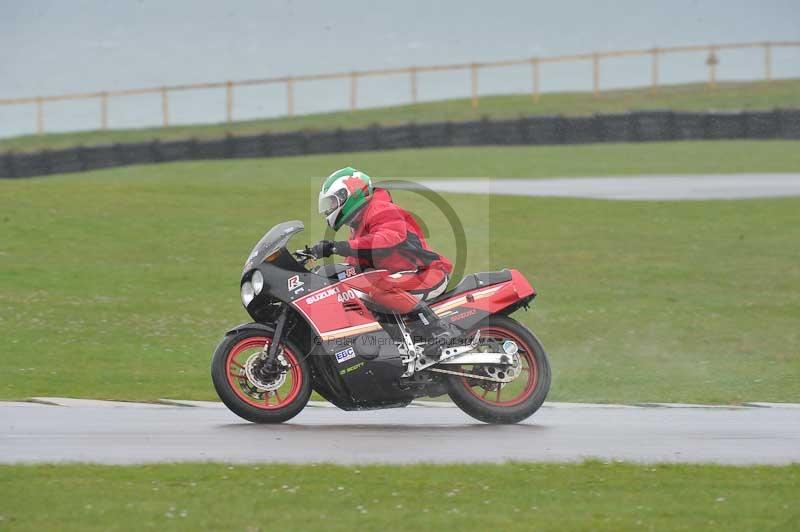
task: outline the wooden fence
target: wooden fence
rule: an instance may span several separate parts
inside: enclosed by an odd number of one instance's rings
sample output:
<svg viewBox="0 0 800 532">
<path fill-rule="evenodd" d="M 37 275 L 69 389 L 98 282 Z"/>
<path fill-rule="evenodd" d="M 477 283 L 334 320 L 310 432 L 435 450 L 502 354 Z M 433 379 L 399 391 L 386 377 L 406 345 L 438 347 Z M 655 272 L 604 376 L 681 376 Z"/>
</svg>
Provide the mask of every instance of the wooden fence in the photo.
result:
<svg viewBox="0 0 800 532">
<path fill-rule="evenodd" d="M 311 132 L 291 132 L 244 136 L 230 136 L 207 140 L 192 139 L 175 141 L 136 143 L 74 148 L 34 153 L 0 153 L 0 178 L 14 178 L 83 171 L 128 165 L 188 160 L 270 157 L 328 153 L 448 146 L 572 144 L 602 142 L 633 142 L 708 139 L 800 139 L 800 108 L 770 111 L 706 112 L 648 111 L 580 117 L 548 116 L 523 117 L 516 119 L 414 124 L 386 127 L 377 125 L 360 129 Z"/>
<path fill-rule="evenodd" d="M 234 121 L 235 88 L 276 84 L 285 86 L 286 114 L 293 117 L 295 109 L 295 86 L 300 83 L 328 80 L 349 80 L 349 110 L 358 109 L 358 87 L 360 78 L 394 75 L 407 75 L 409 82 L 409 102 L 413 104 L 419 102 L 418 79 L 424 73 L 451 71 L 470 71 L 472 108 L 477 108 L 479 104 L 479 77 L 481 71 L 496 68 L 529 65 L 531 69 L 531 97 L 535 103 L 540 97 L 541 66 L 550 63 L 577 62 L 589 62 L 592 68 L 593 92 L 596 97 L 601 93 L 600 78 L 602 60 L 612 58 L 642 56 L 650 56 L 651 92 L 656 93 L 659 88 L 659 59 L 668 54 L 689 53 L 702 53 L 707 55 L 705 62 L 708 70 L 708 88 L 715 87 L 720 53 L 724 51 L 747 49 L 763 49 L 763 74 L 752 78 L 772 79 L 772 50 L 779 47 L 800 47 L 800 41 L 769 41 L 757 42 L 678 46 L 658 48 L 621 50 L 568 55 L 534 57 L 521 59 L 474 63 L 422 66 L 267 78 L 130 89 L 6 99 L 0 99 L 0 105 L 34 105 L 37 134 L 45 133 L 45 103 L 72 100 L 96 100 L 99 105 L 99 129 L 108 130 L 109 99 L 129 96 L 153 94 L 160 98 L 162 121 L 162 127 L 170 126 L 170 96 L 175 93 L 203 89 L 225 89 L 225 116 L 228 123 Z"/>
</svg>

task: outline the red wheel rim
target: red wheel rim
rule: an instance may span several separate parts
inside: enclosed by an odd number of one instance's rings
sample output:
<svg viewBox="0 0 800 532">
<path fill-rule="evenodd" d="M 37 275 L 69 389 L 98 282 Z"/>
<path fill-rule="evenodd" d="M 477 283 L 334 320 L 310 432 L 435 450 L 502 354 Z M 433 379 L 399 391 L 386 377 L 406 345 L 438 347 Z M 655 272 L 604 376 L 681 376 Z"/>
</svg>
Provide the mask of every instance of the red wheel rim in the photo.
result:
<svg viewBox="0 0 800 532">
<path fill-rule="evenodd" d="M 508 393 L 504 401 L 501 396 L 506 389 L 499 387 L 497 391 L 487 390 L 480 386 L 480 381 L 472 380 L 474 384 L 471 386 L 469 377 L 461 377 L 463 384 L 470 393 L 483 402 L 495 406 L 509 407 L 522 403 L 530 397 L 535 389 L 538 381 L 538 370 L 532 350 L 528 344 L 520 339 L 518 335 L 506 329 L 497 327 L 480 328 L 481 338 L 507 340 L 515 341 L 519 349 L 518 353 L 520 358 L 522 367 L 520 376 L 504 386 L 518 383 L 522 379 L 527 379 L 524 383 L 521 390 L 512 395 Z M 468 372 L 462 368 L 462 372 Z"/>
<path fill-rule="evenodd" d="M 283 349 L 283 355 L 290 366 L 286 376 L 286 381 L 278 388 L 271 392 L 262 392 L 256 393 L 256 389 L 248 379 L 245 373 L 244 366 L 247 360 L 254 352 L 261 351 L 267 343 L 271 342 L 271 338 L 260 336 L 243 339 L 233 346 L 226 359 L 226 373 L 229 385 L 240 399 L 257 408 L 268 410 L 274 410 L 282 408 L 291 403 L 298 396 L 304 378 L 295 354 L 285 345 Z"/>
</svg>

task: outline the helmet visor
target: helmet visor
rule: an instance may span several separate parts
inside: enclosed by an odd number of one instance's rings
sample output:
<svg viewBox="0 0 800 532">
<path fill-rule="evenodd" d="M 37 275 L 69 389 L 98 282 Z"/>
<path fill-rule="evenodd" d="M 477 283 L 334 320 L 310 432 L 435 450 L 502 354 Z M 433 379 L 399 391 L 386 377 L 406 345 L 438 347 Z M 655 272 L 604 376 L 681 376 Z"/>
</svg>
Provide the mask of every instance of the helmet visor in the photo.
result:
<svg viewBox="0 0 800 532">
<path fill-rule="evenodd" d="M 331 195 L 320 195 L 319 204 L 319 212 L 327 216 L 339 209 L 344 205 L 348 198 L 348 194 L 347 190 L 342 188 L 338 190 Z"/>
<path fill-rule="evenodd" d="M 340 201 L 338 197 L 334 195 L 328 196 L 320 196 L 319 201 L 319 213 L 328 216 L 340 207 Z"/>
</svg>

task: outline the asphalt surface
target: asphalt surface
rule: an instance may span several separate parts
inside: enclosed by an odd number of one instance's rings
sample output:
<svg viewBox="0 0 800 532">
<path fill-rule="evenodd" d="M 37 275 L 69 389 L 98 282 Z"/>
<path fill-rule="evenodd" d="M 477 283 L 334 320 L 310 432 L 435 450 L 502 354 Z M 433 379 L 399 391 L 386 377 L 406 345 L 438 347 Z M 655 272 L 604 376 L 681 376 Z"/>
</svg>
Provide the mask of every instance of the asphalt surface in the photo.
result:
<svg viewBox="0 0 800 532">
<path fill-rule="evenodd" d="M 39 462 L 87 462 L 121 464 L 184 461 L 263 462 L 403 463 L 426 462 L 578 461 L 588 458 L 642 462 L 710 462 L 730 464 L 781 464 L 800 462 L 800 407 L 711 408 L 683 407 L 639 407 L 562 404 L 549 404 L 521 425 L 493 426 L 476 422 L 454 407 L 411 407 L 378 411 L 344 412 L 335 408 L 309 407 L 286 425 L 256 425 L 243 421 L 218 404 L 201 407 L 88 402 L 74 401 L 71 406 L 51 406 L 28 403 L 0 403 L 0 463 Z"/>
<path fill-rule="evenodd" d="M 550 197 L 569 197 L 616 200 L 689 200 L 762 198 L 788 196 L 800 196 L 800 174 L 735 174 L 731 175 L 676 175 L 609 177 L 588 177 L 549 179 L 469 179 L 421 180 L 421 184 L 433 190 L 441 192 Z"/>
</svg>

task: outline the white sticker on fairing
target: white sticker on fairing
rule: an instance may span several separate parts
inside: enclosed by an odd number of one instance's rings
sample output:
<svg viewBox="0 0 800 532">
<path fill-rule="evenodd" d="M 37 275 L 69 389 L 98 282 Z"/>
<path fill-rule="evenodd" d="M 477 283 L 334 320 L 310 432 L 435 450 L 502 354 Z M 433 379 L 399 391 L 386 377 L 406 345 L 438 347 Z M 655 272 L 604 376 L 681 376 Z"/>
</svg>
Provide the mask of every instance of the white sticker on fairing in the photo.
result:
<svg viewBox="0 0 800 532">
<path fill-rule="evenodd" d="M 290 277 L 287 282 L 287 287 L 289 291 L 294 290 L 304 285 L 304 283 L 300 280 L 299 275 L 295 275 L 295 276 Z"/>
<path fill-rule="evenodd" d="M 354 267 L 350 267 L 338 273 L 337 276 L 339 280 L 343 280 L 350 277 L 357 275 L 357 271 Z"/>
<path fill-rule="evenodd" d="M 351 347 L 342 351 L 336 352 L 335 355 L 337 362 L 340 363 L 355 358 L 356 355 L 353 348 Z"/>
<path fill-rule="evenodd" d="M 310 296 L 305 299 L 305 303 L 310 305 L 316 303 L 316 302 L 336 294 L 340 291 L 338 287 L 333 287 L 324 291 L 316 293 Z"/>
</svg>

